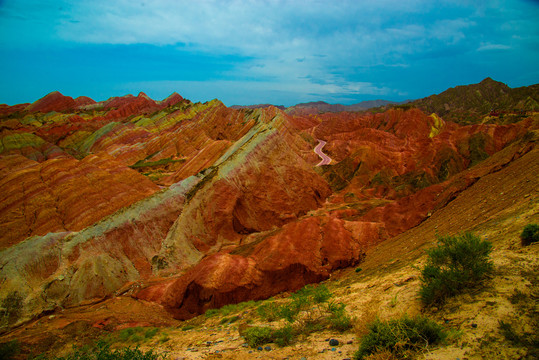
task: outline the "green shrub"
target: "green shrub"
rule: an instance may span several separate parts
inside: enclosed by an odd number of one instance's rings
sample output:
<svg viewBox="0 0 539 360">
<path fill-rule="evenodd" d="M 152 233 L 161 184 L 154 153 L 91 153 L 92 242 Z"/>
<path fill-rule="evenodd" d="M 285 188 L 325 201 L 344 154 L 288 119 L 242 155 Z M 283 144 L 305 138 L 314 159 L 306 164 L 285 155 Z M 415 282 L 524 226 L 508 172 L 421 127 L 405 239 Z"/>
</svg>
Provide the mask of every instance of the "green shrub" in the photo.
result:
<svg viewBox="0 0 539 360">
<path fill-rule="evenodd" d="M 267 302 L 261 305 L 257 308 L 257 312 L 260 317 L 264 320 L 270 322 L 276 321 L 280 318 L 280 314 L 279 307 L 276 303 L 272 301 L 273 302 Z"/>
<path fill-rule="evenodd" d="M 524 228 L 520 236 L 522 245 L 525 246 L 529 245 L 532 243 L 539 241 L 539 225 L 537 224 L 529 224 L 524 227 Z"/>
<path fill-rule="evenodd" d="M 281 347 L 290 345 L 293 340 L 295 334 L 294 333 L 294 329 L 289 325 L 284 326 L 284 327 L 277 329 L 272 332 L 272 336 L 273 342 L 275 342 L 278 346 L 282 346 Z"/>
<path fill-rule="evenodd" d="M 110 344 L 102 340 L 97 342 L 97 344 L 91 347 L 86 346 L 78 348 L 74 347 L 71 353 L 64 357 L 55 357 L 50 360 L 160 360 L 167 359 L 167 355 L 154 353 L 153 350 L 145 352 L 142 351 L 137 348 L 124 348 L 113 350 L 110 349 Z M 40 359 L 48 359 L 44 357 L 40 357 Z"/>
<path fill-rule="evenodd" d="M 291 344 L 295 335 L 295 331 L 293 327 L 289 324 L 277 329 L 275 329 L 268 327 L 251 327 L 246 329 L 242 333 L 246 341 L 251 347 L 255 347 L 269 343 L 273 342 L 279 346 L 286 346 Z"/>
<path fill-rule="evenodd" d="M 358 351 L 354 354 L 354 359 L 361 360 L 366 356 L 380 352 L 390 352 L 398 357 L 403 357 L 411 353 L 441 341 L 447 336 L 443 327 L 430 319 L 420 316 L 412 318 L 405 316 L 399 319 L 388 321 L 382 321 L 377 319 L 369 325 L 369 333 L 362 338 L 360 344 Z"/>
<path fill-rule="evenodd" d="M 147 339 L 149 339 L 156 335 L 159 330 L 158 328 L 150 328 L 145 331 L 144 336 Z"/>
<path fill-rule="evenodd" d="M 329 309 L 331 313 L 328 319 L 331 328 L 340 332 L 343 332 L 352 328 L 352 319 L 348 315 L 345 310 L 345 305 L 341 303 L 337 304 L 330 304 Z"/>
<path fill-rule="evenodd" d="M 267 343 L 272 342 L 273 338 L 272 336 L 273 330 L 268 327 L 250 327 L 245 330 L 242 335 L 244 336 L 247 343 L 252 347 L 256 347 L 263 344 Z"/>
<path fill-rule="evenodd" d="M 205 317 L 207 317 L 208 318 L 216 315 L 219 314 L 219 309 L 210 309 L 205 312 Z"/>
<path fill-rule="evenodd" d="M 489 256 L 492 249 L 492 244 L 482 240 L 474 234 L 468 232 L 458 236 L 438 236 L 439 246 L 427 251 L 428 257 L 427 263 L 421 271 L 421 283 L 420 296 L 425 304 L 442 303 L 447 297 L 454 296 L 463 289 L 477 284 L 483 277 L 492 271 L 493 266 L 489 259 Z"/>
</svg>

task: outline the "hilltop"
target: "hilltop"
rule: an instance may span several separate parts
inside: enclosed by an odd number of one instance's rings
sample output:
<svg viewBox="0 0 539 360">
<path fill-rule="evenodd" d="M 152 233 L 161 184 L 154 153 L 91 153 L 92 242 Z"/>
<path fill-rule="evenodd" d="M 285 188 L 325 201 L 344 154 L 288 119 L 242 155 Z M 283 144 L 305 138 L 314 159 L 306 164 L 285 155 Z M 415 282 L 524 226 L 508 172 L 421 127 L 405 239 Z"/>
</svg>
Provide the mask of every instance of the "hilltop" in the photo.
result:
<svg viewBox="0 0 539 360">
<path fill-rule="evenodd" d="M 196 337 L 227 337 L 232 331 L 200 316 L 208 310 L 242 302 L 280 297 L 311 283 L 324 282 L 355 316 L 362 317 L 368 304 L 389 302 L 398 295 L 403 302 L 390 307 L 419 313 L 417 271 L 412 266 L 422 259 L 422 250 L 433 244 L 436 232 L 455 233 L 472 229 L 493 240 L 498 273 L 485 289 L 494 289 L 496 299 L 485 300 L 506 306 L 508 295 L 503 280 L 516 265 L 507 264 L 506 257 L 519 258 L 521 290 L 529 298 L 536 296 L 536 280 L 524 272 L 537 266 L 536 247 L 522 248 L 515 241 L 522 226 L 537 219 L 537 148 L 539 117 L 533 101 L 518 100 L 521 95 L 534 99 L 535 86 L 505 91 L 521 107 L 508 122 L 506 112 L 482 114 L 491 100 L 466 105 L 467 112 L 480 115 L 452 122 L 462 113 L 450 106 L 444 114 L 422 110 L 418 102 L 379 112 L 297 113 L 272 106 L 232 109 L 217 100 L 196 104 L 175 93 L 159 102 L 144 94 L 120 96 L 99 102 L 84 97 L 73 99 L 56 91 L 33 103 L 0 107 L 0 150 L 1 236 L 0 299 L 18 293 L 23 300 L 19 315 L 3 325 L 4 339 L 21 339 L 25 351 L 35 348 L 64 350 L 66 344 L 85 341 L 138 326 L 166 328 L 171 337 L 163 346 L 185 357 L 193 339 L 173 327 L 195 326 Z M 477 88 L 499 86 L 486 80 L 479 85 L 447 90 L 456 98 Z M 324 141 L 323 152 L 330 165 L 317 166 L 321 156 L 316 147 Z M 226 346 L 241 347 L 239 334 L 223 342 Z M 483 292 L 472 295 L 474 303 L 486 296 Z M 344 337 L 358 346 L 352 331 Z M 393 312 L 379 309 L 381 316 L 392 316 Z M 456 320 L 455 326 L 464 326 L 464 320 Z M 526 307 L 524 318 L 534 313 Z M 443 311 L 431 315 L 441 320 Z M 468 342 L 473 353 L 478 345 Z"/>
<path fill-rule="evenodd" d="M 479 83 L 465 86 L 459 86 L 447 90 L 439 94 L 411 102 L 410 105 L 416 106 L 424 111 L 437 114 L 447 120 L 462 124 L 471 124 L 483 121 L 489 121 L 490 117 L 505 119 L 504 123 L 516 122 L 525 117 L 526 111 L 539 111 L 539 84 L 532 85 L 527 87 L 511 88 L 505 84 L 494 80 L 489 77 Z"/>
</svg>

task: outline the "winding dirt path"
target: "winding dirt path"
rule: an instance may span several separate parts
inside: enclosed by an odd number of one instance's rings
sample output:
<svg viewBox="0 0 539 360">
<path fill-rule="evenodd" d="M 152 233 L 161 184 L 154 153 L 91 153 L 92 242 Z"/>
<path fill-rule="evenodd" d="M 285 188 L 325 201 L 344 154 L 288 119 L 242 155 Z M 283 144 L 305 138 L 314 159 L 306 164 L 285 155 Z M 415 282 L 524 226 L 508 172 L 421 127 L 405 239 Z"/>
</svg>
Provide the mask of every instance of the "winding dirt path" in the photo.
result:
<svg viewBox="0 0 539 360">
<path fill-rule="evenodd" d="M 319 142 L 319 144 L 315 147 L 314 151 L 322 160 L 315 166 L 327 165 L 331 163 L 332 159 L 322 152 L 322 148 L 325 146 L 326 142 L 327 141 L 322 140 L 318 140 Z"/>
</svg>

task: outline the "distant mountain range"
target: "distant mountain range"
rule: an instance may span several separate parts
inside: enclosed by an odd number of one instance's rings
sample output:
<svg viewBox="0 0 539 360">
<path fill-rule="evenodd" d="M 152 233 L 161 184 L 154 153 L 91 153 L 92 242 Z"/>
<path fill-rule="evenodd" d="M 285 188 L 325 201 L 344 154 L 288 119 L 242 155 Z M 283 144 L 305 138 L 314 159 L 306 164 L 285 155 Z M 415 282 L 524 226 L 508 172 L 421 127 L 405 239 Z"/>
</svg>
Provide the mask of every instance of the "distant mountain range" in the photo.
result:
<svg viewBox="0 0 539 360">
<path fill-rule="evenodd" d="M 489 77 L 479 83 L 454 87 L 440 93 L 416 100 L 407 100 L 400 102 L 384 100 L 369 100 L 350 105 L 332 104 L 322 101 L 302 103 L 286 108 L 282 106 L 275 106 L 291 115 L 298 115 L 317 114 L 327 112 L 335 113 L 344 111 L 353 112 L 370 110 L 383 111 L 396 106 L 416 107 L 427 113 L 436 113 L 444 119 L 461 124 L 470 124 L 483 121 L 485 117 L 492 115 L 496 118 L 498 123 L 510 123 L 518 120 L 524 111 L 539 111 L 539 84 L 524 87 L 512 88 L 505 84 L 494 80 Z M 238 109 L 247 108 L 252 109 L 272 106 L 271 103 L 245 106 L 235 105 L 230 108 Z"/>
<path fill-rule="evenodd" d="M 359 111 L 364 111 L 373 108 L 390 105 L 398 105 L 410 102 L 412 100 L 406 100 L 402 102 L 397 102 L 378 99 L 380 100 L 372 100 L 364 101 L 354 104 L 349 105 L 337 104 L 332 104 L 322 101 L 300 103 L 287 108 L 281 105 L 264 104 L 250 105 L 234 105 L 229 108 L 236 109 L 244 109 L 265 108 L 270 106 L 274 106 L 282 110 L 286 110 L 286 112 L 293 115 L 300 114 L 310 113 L 314 114 L 326 112 L 341 112 L 346 111 L 350 112 Z"/>
</svg>

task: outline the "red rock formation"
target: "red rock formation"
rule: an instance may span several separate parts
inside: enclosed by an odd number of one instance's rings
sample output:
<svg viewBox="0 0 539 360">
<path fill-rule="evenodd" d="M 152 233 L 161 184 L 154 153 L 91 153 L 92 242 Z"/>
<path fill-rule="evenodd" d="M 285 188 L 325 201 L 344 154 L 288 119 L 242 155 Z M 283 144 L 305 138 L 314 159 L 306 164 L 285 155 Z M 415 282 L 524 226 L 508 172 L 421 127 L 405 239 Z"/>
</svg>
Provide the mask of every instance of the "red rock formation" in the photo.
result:
<svg viewBox="0 0 539 360">
<path fill-rule="evenodd" d="M 111 158 L 90 156 L 81 161 L 67 158 L 53 159 L 40 163 L 28 160 L 19 155 L 0 157 L 1 170 L 7 175 L 0 180 L 0 224 L 5 231 L 1 238 L 0 248 L 5 248 L 13 245 L 32 235 L 43 235 L 49 232 L 76 231 L 90 225 L 121 208 L 150 195 L 157 191 L 158 187 L 142 175 L 122 165 Z"/>
<path fill-rule="evenodd" d="M 173 92 L 172 94 L 165 99 L 158 103 L 160 104 L 162 108 L 164 108 L 175 105 L 185 100 L 184 99 L 184 98 L 176 92 Z"/>
<path fill-rule="evenodd" d="M 77 103 L 73 99 L 72 97 L 64 96 L 59 91 L 55 91 L 48 94 L 44 97 L 40 99 L 28 106 L 25 110 L 32 112 L 38 112 L 45 113 L 53 111 L 61 112 L 62 111 L 71 110 L 77 107 Z"/>
<path fill-rule="evenodd" d="M 89 97 L 84 96 L 80 96 L 74 99 L 74 100 L 76 104 L 78 107 L 82 107 L 88 105 L 96 104 L 96 101 L 92 99 Z"/>
<path fill-rule="evenodd" d="M 208 309 L 252 299 L 263 299 L 283 291 L 296 290 L 307 284 L 327 279 L 332 270 L 357 264 L 364 254 L 359 243 L 346 228 L 344 221 L 333 218 L 319 218 L 313 217 L 285 225 L 277 234 L 252 236 L 249 243 L 236 249 L 230 253 L 219 253 L 206 258 L 180 278 L 149 287 L 137 293 L 137 298 L 159 302 L 178 319 L 187 319 L 197 315 Z"/>
<path fill-rule="evenodd" d="M 116 109 L 109 111 L 105 117 L 105 119 L 113 119 L 124 118 L 132 115 L 139 114 L 144 114 L 153 112 L 159 109 L 159 105 L 145 94 L 141 92 L 136 98 L 131 96 L 121 97 L 123 98 L 117 98 L 109 102 L 106 102 L 105 108 L 110 109 L 116 107 Z"/>
<path fill-rule="evenodd" d="M 524 152 L 535 124 L 530 120 L 505 126 L 489 125 L 458 126 L 415 109 L 398 109 L 379 114 L 348 113 L 290 116 L 276 108 L 230 110 L 218 101 L 193 104 L 174 94 L 158 103 L 143 93 L 110 99 L 98 104 L 81 97 L 75 101 L 58 93 L 45 97 L 31 106 L 33 112 L 2 119 L 0 170 L 0 225 L 6 230 L 0 241 L 6 263 L 0 270 L 0 278 L 8 279 L 0 293 L 29 283 L 29 296 L 37 311 L 55 305 L 76 305 L 83 301 L 135 290 L 138 280 L 153 284 L 136 295 L 141 298 L 161 303 L 178 318 L 187 318 L 213 307 L 254 298 L 262 298 L 327 278 L 332 270 L 357 264 L 366 248 L 417 225 L 483 175 L 504 165 Z M 328 141 L 323 151 L 333 159 L 331 165 L 315 167 L 320 158 L 313 152 L 318 139 Z M 47 108 L 62 109 L 66 113 L 42 114 Z M 70 105 L 77 109 L 76 114 L 67 113 Z M 154 182 L 168 188 L 160 192 Z"/>
<path fill-rule="evenodd" d="M 19 104 L 11 106 L 6 104 L 0 104 L 0 116 L 7 116 L 17 112 L 24 111 L 24 109 L 30 105 L 29 103 L 24 103 L 26 104 Z"/>
</svg>

